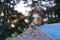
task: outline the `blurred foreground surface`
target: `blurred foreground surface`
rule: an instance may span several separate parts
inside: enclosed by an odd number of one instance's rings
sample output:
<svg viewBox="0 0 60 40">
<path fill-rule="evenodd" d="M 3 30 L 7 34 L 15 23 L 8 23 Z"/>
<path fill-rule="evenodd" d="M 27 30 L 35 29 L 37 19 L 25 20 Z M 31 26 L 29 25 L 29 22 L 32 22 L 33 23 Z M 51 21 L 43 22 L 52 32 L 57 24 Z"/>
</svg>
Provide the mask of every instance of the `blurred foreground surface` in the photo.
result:
<svg viewBox="0 0 60 40">
<path fill-rule="evenodd" d="M 37 33 L 34 29 L 30 28 L 28 30 L 19 35 L 15 38 L 7 38 L 7 40 L 37 40 Z"/>
<path fill-rule="evenodd" d="M 59 31 L 60 29 L 59 25 L 60 27 L 60 23 L 53 23 L 55 24 L 51 24 L 43 25 L 33 29 L 34 28 L 29 28 L 28 30 L 19 35 L 17 36 L 19 37 L 13 38 L 6 38 L 9 40 L 59 40 L 60 38 L 60 32 Z"/>
</svg>

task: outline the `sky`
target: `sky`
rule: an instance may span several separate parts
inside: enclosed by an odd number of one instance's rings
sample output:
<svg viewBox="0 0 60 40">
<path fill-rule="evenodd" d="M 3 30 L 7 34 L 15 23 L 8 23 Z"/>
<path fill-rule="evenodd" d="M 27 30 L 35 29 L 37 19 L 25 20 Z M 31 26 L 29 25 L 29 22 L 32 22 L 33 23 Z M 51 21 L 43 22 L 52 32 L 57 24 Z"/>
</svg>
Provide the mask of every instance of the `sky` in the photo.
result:
<svg viewBox="0 0 60 40">
<path fill-rule="evenodd" d="M 18 12 L 22 12 L 22 14 L 26 14 L 25 13 L 27 14 L 24 16 L 28 16 L 29 11 L 33 10 L 32 9 L 29 5 L 29 7 L 26 6 L 28 6 L 26 2 L 24 5 L 24 1 L 18 0 L 19 1 L 15 0 L 14 0 L 16 3 L 15 7 L 14 5 L 14 10 L 17 10 Z M 54 3 L 54 1 L 48 2 L 50 1 L 45 0 L 47 1 L 41 1 L 41 4 L 44 5 L 40 7 L 44 10 L 48 9 L 46 8 L 48 7 L 53 7 L 57 4 Z M 31 0 L 28 0 L 30 4 L 32 3 Z M 51 3 L 51 4 L 50 5 L 50 3 Z"/>
</svg>

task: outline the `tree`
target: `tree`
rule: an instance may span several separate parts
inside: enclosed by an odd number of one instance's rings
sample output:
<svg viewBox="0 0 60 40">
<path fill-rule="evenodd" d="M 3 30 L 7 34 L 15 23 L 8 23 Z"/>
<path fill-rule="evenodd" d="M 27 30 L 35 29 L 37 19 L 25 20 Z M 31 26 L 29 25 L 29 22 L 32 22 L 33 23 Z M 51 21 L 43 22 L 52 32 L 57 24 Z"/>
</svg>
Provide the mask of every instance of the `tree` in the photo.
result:
<svg viewBox="0 0 60 40">
<path fill-rule="evenodd" d="M 17 22 L 18 18 L 18 12 L 14 10 L 13 11 L 14 7 L 15 4 L 13 0 L 4 0 L 2 1 L 0 0 L 0 40 L 4 40 L 8 37 L 12 35 L 13 33 L 17 32 L 19 34 L 23 32 L 19 30 L 21 29 L 18 29 L 19 27 L 15 25 L 19 22 Z M 13 3 L 10 2 L 13 1 Z M 19 15 L 20 15 L 20 14 L 19 13 Z M 16 26 L 16 27 L 15 28 L 15 26 Z"/>
<path fill-rule="evenodd" d="M 56 4 L 56 6 L 55 9 L 56 7 L 55 14 L 59 15 L 58 16 L 58 22 L 60 22 L 60 0 L 56 0 L 55 2 Z"/>
</svg>

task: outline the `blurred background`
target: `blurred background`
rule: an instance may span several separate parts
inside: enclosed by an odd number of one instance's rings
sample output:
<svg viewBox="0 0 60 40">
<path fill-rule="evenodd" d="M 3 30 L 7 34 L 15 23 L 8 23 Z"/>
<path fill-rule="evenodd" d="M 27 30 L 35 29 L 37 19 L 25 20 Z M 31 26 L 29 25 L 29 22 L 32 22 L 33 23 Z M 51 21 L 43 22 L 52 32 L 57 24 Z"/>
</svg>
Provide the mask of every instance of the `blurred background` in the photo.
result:
<svg viewBox="0 0 60 40">
<path fill-rule="evenodd" d="M 55 23 L 59 23 L 60 21 L 60 0 L 0 0 L 0 40 L 4 40 L 8 37 L 15 37 L 20 34 L 24 32 L 24 30 L 25 30 L 31 26 L 33 27 L 37 25 L 37 26 L 47 24 Z"/>
</svg>

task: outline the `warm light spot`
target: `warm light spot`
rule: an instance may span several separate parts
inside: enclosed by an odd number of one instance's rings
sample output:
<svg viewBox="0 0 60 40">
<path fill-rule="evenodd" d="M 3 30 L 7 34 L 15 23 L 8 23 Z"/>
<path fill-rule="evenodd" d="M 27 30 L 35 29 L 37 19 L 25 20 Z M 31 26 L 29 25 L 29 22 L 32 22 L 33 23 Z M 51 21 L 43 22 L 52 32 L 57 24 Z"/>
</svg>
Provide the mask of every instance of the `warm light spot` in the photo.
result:
<svg viewBox="0 0 60 40">
<path fill-rule="evenodd" d="M 27 19 L 24 20 L 26 21 L 24 22 L 29 23 L 29 20 Z"/>
<path fill-rule="evenodd" d="M 14 20 L 14 23 L 18 21 L 19 20 Z"/>
<path fill-rule="evenodd" d="M 44 18 L 43 21 L 46 22 L 48 21 L 48 18 Z"/>
<path fill-rule="evenodd" d="M 3 11 L 0 16 L 4 16 L 4 15 Z"/>
<path fill-rule="evenodd" d="M 11 24 L 11 27 L 14 28 L 16 26 L 13 24 Z"/>
<path fill-rule="evenodd" d="M 9 23 L 10 21 L 8 18 L 7 22 Z"/>
</svg>

